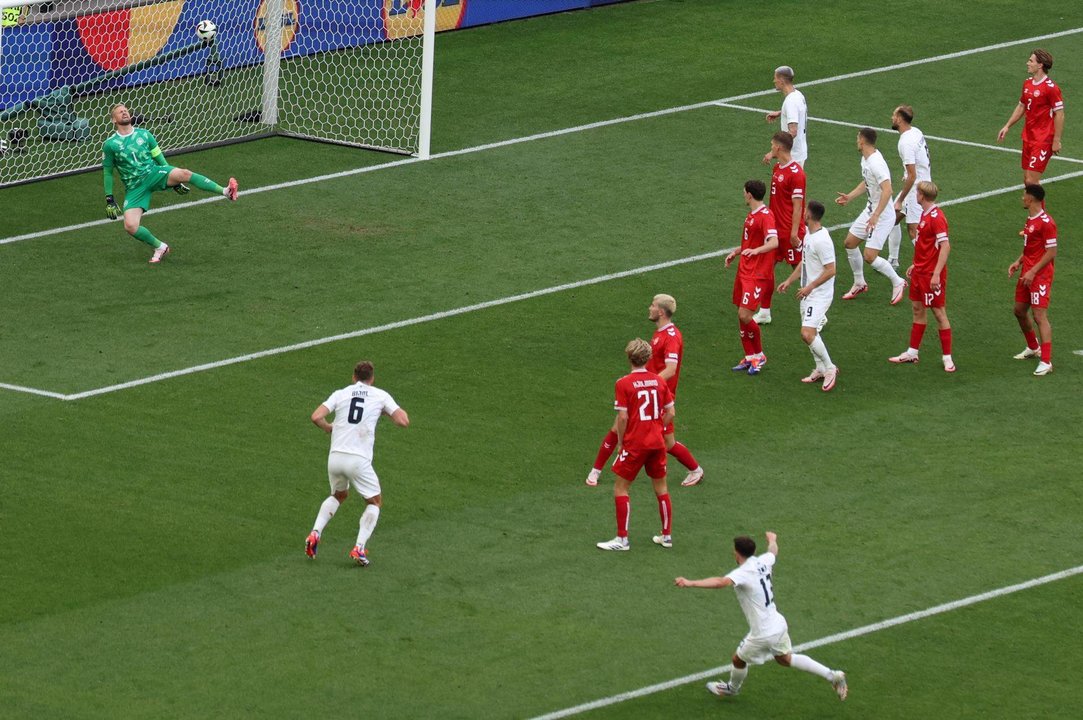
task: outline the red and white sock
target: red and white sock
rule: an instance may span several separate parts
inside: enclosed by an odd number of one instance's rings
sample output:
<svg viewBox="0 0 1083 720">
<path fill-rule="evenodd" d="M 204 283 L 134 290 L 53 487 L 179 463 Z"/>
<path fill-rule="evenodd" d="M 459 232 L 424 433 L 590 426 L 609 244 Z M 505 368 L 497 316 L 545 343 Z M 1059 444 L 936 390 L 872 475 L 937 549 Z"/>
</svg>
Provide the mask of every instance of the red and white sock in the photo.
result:
<svg viewBox="0 0 1083 720">
<path fill-rule="evenodd" d="M 667 536 L 671 535 L 672 507 L 669 493 L 657 497 L 660 518 L 662 523 L 662 535 Z"/>
<path fill-rule="evenodd" d="M 750 321 L 746 326 L 746 332 L 749 336 L 751 345 L 753 350 L 752 354 L 757 355 L 762 354 L 761 329 L 755 321 Z"/>
<path fill-rule="evenodd" d="M 755 354 L 751 340 L 751 336 L 748 324 L 740 323 L 740 335 L 741 341 L 746 357 L 750 357 Z"/>
<path fill-rule="evenodd" d="M 603 470 L 606 464 L 614 452 L 618 442 L 618 437 L 615 431 L 610 430 L 605 437 L 598 451 L 593 468 L 600 471 Z"/>
<path fill-rule="evenodd" d="M 630 496 L 617 496 L 615 499 L 617 526 L 617 536 L 621 538 L 627 538 L 630 514 Z"/>
</svg>

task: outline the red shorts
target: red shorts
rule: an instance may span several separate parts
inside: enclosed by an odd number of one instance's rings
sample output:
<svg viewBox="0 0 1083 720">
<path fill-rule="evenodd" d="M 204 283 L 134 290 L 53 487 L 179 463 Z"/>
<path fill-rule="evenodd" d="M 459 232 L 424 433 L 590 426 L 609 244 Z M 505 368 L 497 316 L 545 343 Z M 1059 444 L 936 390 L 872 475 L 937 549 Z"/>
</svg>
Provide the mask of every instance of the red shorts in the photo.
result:
<svg viewBox="0 0 1083 720">
<path fill-rule="evenodd" d="M 1052 141 L 1044 143 L 1032 143 L 1024 142 L 1022 151 L 1021 162 L 1022 169 L 1044 173 L 1045 170 L 1052 156 Z"/>
<path fill-rule="evenodd" d="M 739 277 L 735 279 L 732 301 L 735 306 L 755 310 L 759 308 L 761 301 L 767 290 L 773 283 L 773 279 L 764 279 L 746 280 Z"/>
<path fill-rule="evenodd" d="M 641 468 L 645 468 L 647 476 L 653 479 L 660 479 L 666 477 L 666 466 L 667 450 L 663 448 L 647 450 L 621 449 L 612 467 L 613 472 L 620 477 L 630 482 L 634 481 Z"/>
<path fill-rule="evenodd" d="M 928 308 L 941 308 L 946 306 L 946 289 L 947 281 L 945 277 L 938 290 L 935 294 L 930 288 L 931 277 L 924 273 L 920 274 L 912 273 L 909 289 L 909 298 L 914 301 L 918 301 Z"/>
<path fill-rule="evenodd" d="M 1029 305 L 1033 308 L 1048 308 L 1051 295 L 1052 278 L 1036 278 L 1032 282 L 1029 288 L 1024 286 L 1021 280 L 1017 282 L 1015 294 L 1015 302 Z"/>
<path fill-rule="evenodd" d="M 776 249 L 775 260 L 776 263 L 784 262 L 794 268 L 802 262 L 802 250 L 792 247 L 787 239 L 785 242 L 780 240 L 780 246 Z"/>
</svg>

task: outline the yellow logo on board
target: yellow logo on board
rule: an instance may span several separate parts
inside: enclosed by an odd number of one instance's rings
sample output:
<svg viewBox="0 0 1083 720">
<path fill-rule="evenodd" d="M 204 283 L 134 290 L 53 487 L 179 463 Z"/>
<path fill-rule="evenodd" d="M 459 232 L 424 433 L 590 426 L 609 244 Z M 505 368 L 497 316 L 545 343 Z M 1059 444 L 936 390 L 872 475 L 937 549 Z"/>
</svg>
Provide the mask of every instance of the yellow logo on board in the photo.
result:
<svg viewBox="0 0 1083 720">
<path fill-rule="evenodd" d="M 292 44 L 298 31 L 300 15 L 299 0 L 282 0 L 282 33 L 281 52 L 285 52 Z M 267 22 L 268 0 L 261 0 L 254 19 L 254 33 L 256 42 L 261 52 L 265 50 Z"/>
<path fill-rule="evenodd" d="M 384 0 L 383 18 L 386 38 L 397 39 L 421 35 L 423 33 L 425 0 Z M 457 29 L 460 25 L 466 10 L 467 0 L 436 0 L 436 31 Z"/>
</svg>

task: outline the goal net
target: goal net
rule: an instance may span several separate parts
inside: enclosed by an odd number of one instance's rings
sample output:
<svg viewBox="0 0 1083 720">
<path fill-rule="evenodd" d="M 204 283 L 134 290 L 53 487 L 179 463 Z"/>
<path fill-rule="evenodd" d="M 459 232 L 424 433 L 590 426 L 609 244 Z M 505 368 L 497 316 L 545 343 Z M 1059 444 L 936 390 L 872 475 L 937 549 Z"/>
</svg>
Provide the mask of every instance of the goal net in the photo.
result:
<svg viewBox="0 0 1083 720">
<path fill-rule="evenodd" d="M 428 157 L 433 38 L 437 18 L 449 0 L 55 0 L 0 0 L 0 186 L 101 167 L 101 144 L 114 131 L 109 112 L 118 102 L 127 105 L 136 124 L 152 132 L 167 154 L 279 134 Z"/>
</svg>

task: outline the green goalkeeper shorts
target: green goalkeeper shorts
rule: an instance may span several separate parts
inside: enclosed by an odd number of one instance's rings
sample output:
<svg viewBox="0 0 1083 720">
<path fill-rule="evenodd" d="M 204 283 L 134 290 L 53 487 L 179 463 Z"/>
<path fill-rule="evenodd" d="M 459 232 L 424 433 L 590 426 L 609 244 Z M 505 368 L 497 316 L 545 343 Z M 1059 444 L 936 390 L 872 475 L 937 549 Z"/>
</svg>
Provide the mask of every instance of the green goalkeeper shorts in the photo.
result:
<svg viewBox="0 0 1083 720">
<path fill-rule="evenodd" d="M 134 208 L 140 208 L 145 211 L 150 210 L 152 193 L 156 191 L 163 191 L 168 189 L 168 176 L 174 167 L 168 165 L 154 167 L 137 186 L 126 188 L 125 200 L 123 207 L 124 211 Z"/>
</svg>

